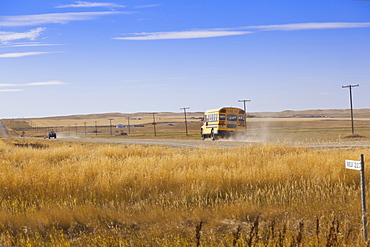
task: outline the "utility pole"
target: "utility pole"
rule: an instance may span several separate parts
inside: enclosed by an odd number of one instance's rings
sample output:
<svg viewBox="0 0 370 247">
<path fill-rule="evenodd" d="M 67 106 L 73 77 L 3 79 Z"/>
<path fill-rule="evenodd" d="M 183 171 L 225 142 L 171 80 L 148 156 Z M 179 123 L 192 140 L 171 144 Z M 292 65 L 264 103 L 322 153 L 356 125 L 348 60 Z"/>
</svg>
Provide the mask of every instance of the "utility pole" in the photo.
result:
<svg viewBox="0 0 370 247">
<path fill-rule="evenodd" d="M 77 123 L 75 124 L 76 136 L 78 134 L 77 127 Z"/>
<path fill-rule="evenodd" d="M 128 132 L 130 135 L 130 117 L 127 117 L 128 123 Z"/>
<path fill-rule="evenodd" d="M 246 119 L 248 115 L 247 116 L 247 111 L 246 102 L 250 102 L 252 101 L 248 99 L 244 99 L 242 100 L 238 100 L 238 102 L 243 102 L 244 106 L 244 111 L 246 115 L 244 120 L 245 128 L 245 134 L 247 131 L 247 123 Z"/>
<path fill-rule="evenodd" d="M 244 104 L 244 110 L 246 113 L 247 108 L 246 107 L 246 102 L 251 102 L 251 100 L 247 99 L 243 99 L 245 100 L 238 100 L 238 102 L 243 102 Z"/>
<path fill-rule="evenodd" d="M 354 132 L 354 127 L 353 114 L 353 110 L 352 95 L 352 89 L 353 87 L 357 87 L 360 85 L 358 84 L 354 85 L 345 85 L 341 87 L 344 88 L 349 88 L 350 99 L 350 103 L 351 117 L 352 134 L 353 136 Z"/>
<path fill-rule="evenodd" d="M 112 137 L 112 125 L 111 121 L 115 119 L 109 119 L 110 123 L 110 134 Z"/>
<path fill-rule="evenodd" d="M 84 122 L 85 135 L 87 135 L 86 126 L 86 122 Z"/>
<path fill-rule="evenodd" d="M 184 108 L 180 108 L 180 110 L 184 110 L 184 114 L 185 124 L 186 130 L 186 134 L 188 137 L 188 133 L 187 120 L 186 113 L 186 109 L 189 109 L 191 107 L 182 107 Z"/>
<path fill-rule="evenodd" d="M 154 136 L 156 136 L 156 125 L 155 118 L 155 114 L 158 114 L 156 113 L 150 113 L 153 114 L 153 124 L 152 122 L 154 132 Z"/>
<path fill-rule="evenodd" d="M 95 125 L 95 130 L 96 136 L 98 132 L 97 129 L 97 125 L 98 121 L 94 121 Z"/>
</svg>

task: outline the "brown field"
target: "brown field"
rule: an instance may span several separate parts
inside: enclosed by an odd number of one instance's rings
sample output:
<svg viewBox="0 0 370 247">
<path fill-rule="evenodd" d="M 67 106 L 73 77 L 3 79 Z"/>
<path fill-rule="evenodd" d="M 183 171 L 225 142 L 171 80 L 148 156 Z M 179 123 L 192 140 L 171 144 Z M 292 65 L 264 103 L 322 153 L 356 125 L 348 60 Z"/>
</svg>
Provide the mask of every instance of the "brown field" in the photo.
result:
<svg viewBox="0 0 370 247">
<path fill-rule="evenodd" d="M 20 136 L 24 130 L 25 136 L 38 137 L 45 136 L 52 128 L 60 134 L 64 136 L 87 136 L 91 137 L 98 136 L 110 137 L 115 136 L 121 136 L 122 132 L 135 137 L 152 136 L 154 132 L 153 127 L 153 115 L 146 113 L 127 114 L 115 113 L 110 114 L 103 114 L 81 115 L 61 117 L 40 118 L 32 119 L 7 119 L 3 120 L 4 124 L 11 130 L 10 134 L 14 136 Z M 159 135 L 169 133 L 174 134 L 181 137 L 181 133 L 185 133 L 184 115 L 179 113 L 155 113 L 156 130 Z M 198 134 L 201 124 L 202 113 L 187 113 L 187 119 L 189 131 Z M 129 122 L 132 125 L 142 125 L 145 127 L 115 128 L 117 124 L 128 125 Z M 128 123 L 128 116 L 130 119 Z"/>
<path fill-rule="evenodd" d="M 0 245 L 17 246 L 367 246 L 362 237 L 359 172 L 343 168 L 345 159 L 359 160 L 359 154 L 365 154 L 365 164 L 370 154 L 369 146 L 321 149 L 296 146 L 300 143 L 344 142 L 349 139 L 359 142 L 368 142 L 370 134 L 369 119 L 364 117 L 355 121 L 357 137 L 350 137 L 350 121 L 342 118 L 296 118 L 252 118 L 248 121 L 250 140 L 241 147 L 226 148 L 220 147 L 177 148 L 155 145 L 102 144 L 44 140 L 39 138 L 0 138 L 0 184 Z M 98 133 L 86 133 L 87 137 L 114 138 L 180 138 L 198 139 L 199 120 L 190 123 L 190 136 L 185 138 L 182 115 L 162 117 L 158 114 L 158 136 L 154 137 L 152 124 L 127 136 L 116 135 L 110 136 L 109 127 L 102 127 Z M 29 119 L 3 120 L 7 126 L 11 126 L 13 135 L 25 130 L 26 137 L 46 134 L 37 132 L 36 127 L 48 121 L 54 128 L 59 125 L 59 133 L 66 133 L 65 125 L 71 125 L 75 119 L 57 123 L 60 119 L 32 120 L 32 128 Z M 101 121 L 105 118 L 85 118 L 81 121 Z M 77 125 L 77 134 L 70 130 L 69 136 L 86 135 L 83 131 L 79 134 Z M 367 179 L 370 174 L 366 169 Z"/>
<path fill-rule="evenodd" d="M 187 112 L 188 136 L 185 135 L 185 126 L 183 113 L 159 113 L 155 114 L 156 128 L 156 136 L 154 136 L 153 119 L 153 115 L 149 113 L 124 114 L 120 113 L 81 115 L 43 118 L 25 119 L 5 119 L 3 121 L 9 129 L 12 136 L 41 137 L 46 136 L 48 132 L 52 129 L 56 130 L 61 137 L 87 137 L 92 138 L 96 137 L 113 138 L 147 138 L 190 139 L 199 139 L 199 135 L 202 113 L 194 112 Z M 278 113 L 250 113 L 247 120 L 248 132 L 248 141 L 277 142 L 310 142 L 325 141 L 334 142 L 347 141 L 349 136 L 351 136 L 351 124 L 349 110 L 313 110 L 309 111 L 286 111 Z M 370 140 L 370 109 L 355 110 L 355 133 L 360 138 L 351 138 L 351 140 Z M 141 125 L 145 127 L 118 128 L 114 127 L 119 124 L 128 125 L 128 116 L 130 119 L 130 125 Z M 122 133 L 128 134 L 123 136 Z"/>
</svg>

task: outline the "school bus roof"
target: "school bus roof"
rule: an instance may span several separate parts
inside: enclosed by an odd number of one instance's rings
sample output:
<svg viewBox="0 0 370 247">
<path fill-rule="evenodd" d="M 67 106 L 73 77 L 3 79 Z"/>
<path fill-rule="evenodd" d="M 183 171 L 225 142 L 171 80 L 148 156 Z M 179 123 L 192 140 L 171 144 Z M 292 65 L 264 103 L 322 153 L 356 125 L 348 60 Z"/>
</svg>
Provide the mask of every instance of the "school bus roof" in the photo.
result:
<svg viewBox="0 0 370 247">
<path fill-rule="evenodd" d="M 226 109 L 236 109 L 244 111 L 245 110 L 235 107 L 221 107 L 219 108 L 207 110 L 206 109 L 205 114 L 216 113 L 220 111 L 220 110 L 225 108 Z"/>
</svg>

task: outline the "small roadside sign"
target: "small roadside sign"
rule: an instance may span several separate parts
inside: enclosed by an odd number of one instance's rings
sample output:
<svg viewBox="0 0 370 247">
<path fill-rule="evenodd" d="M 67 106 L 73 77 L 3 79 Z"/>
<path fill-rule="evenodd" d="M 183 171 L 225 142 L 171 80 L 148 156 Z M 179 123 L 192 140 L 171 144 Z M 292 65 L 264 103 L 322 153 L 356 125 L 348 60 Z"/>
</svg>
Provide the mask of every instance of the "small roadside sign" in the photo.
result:
<svg viewBox="0 0 370 247">
<path fill-rule="evenodd" d="M 362 229 L 365 242 L 367 242 L 367 225 L 366 208 L 366 204 L 365 179 L 365 167 L 364 156 L 362 153 L 360 156 L 360 161 L 349 160 L 345 160 L 345 165 L 346 169 L 358 170 L 362 172 L 360 173 L 361 185 L 361 191 L 362 209 L 362 221 L 363 225 Z"/>
<path fill-rule="evenodd" d="M 346 169 L 359 170 L 361 171 L 361 161 L 347 160 L 345 160 L 345 165 Z"/>
</svg>

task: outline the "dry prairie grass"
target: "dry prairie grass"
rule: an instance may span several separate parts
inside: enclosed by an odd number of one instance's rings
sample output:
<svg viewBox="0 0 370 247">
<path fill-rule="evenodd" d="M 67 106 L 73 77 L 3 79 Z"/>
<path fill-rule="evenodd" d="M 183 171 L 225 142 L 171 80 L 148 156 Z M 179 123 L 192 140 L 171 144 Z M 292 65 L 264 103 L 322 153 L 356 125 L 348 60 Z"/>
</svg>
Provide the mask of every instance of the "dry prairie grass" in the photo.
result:
<svg viewBox="0 0 370 247">
<path fill-rule="evenodd" d="M 0 244 L 23 246 L 187 246 L 192 245 L 213 246 L 361 246 L 359 176 L 358 172 L 344 169 L 344 159 L 358 159 L 360 152 L 369 158 L 370 150 L 319 150 L 268 144 L 252 145 L 244 148 L 222 149 L 209 148 L 197 149 L 184 149 L 156 146 L 85 144 L 50 142 L 43 148 L 13 146 L 12 140 L 4 139 L 0 144 Z"/>
</svg>

